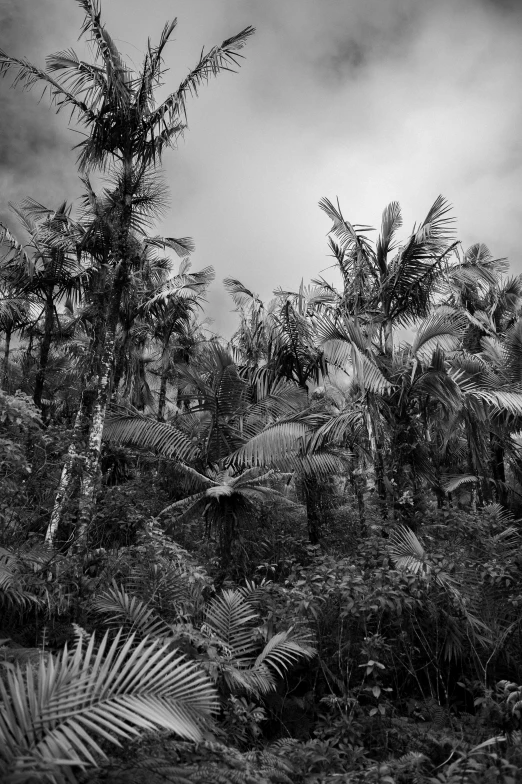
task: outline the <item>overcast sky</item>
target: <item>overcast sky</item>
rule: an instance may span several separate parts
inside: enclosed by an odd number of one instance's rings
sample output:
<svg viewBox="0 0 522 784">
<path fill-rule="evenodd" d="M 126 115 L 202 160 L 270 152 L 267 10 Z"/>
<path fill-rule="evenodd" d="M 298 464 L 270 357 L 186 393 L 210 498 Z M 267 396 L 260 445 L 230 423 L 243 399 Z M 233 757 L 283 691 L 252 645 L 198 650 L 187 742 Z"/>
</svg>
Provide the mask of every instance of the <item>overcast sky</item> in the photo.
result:
<svg viewBox="0 0 522 784">
<path fill-rule="evenodd" d="M 218 278 L 209 296 L 208 312 L 217 331 L 229 333 L 234 320 L 231 304 L 220 283 L 225 276 L 237 277 L 267 300 L 275 287 L 293 288 L 319 274 L 331 263 L 326 250 L 327 217 L 316 207 L 320 197 L 339 198 L 345 216 L 353 222 L 378 226 L 383 207 L 393 199 L 402 203 L 406 229 L 422 217 L 440 192 L 454 205 L 458 232 L 465 246 L 477 241 L 485 242 L 496 256 L 509 256 L 513 272 L 522 273 L 519 233 L 522 222 L 522 0 L 176 0 L 103 0 L 105 24 L 131 63 L 139 64 L 147 35 L 156 40 L 166 20 L 178 16 L 178 27 L 167 55 L 169 86 L 173 89 L 196 63 L 202 46 L 210 47 L 251 24 L 258 30 L 244 50 L 245 58 L 238 74 L 222 74 L 189 105 L 189 129 L 178 150 L 165 153 L 164 166 L 173 205 L 158 231 L 171 236 L 192 236 L 195 240 L 194 269 L 213 264 Z M 68 129 L 65 112 L 56 117 L 36 90 L 28 94 L 9 89 L 9 80 L 0 85 L 0 218 L 16 228 L 7 211 L 7 203 L 29 195 L 53 206 L 82 192 L 75 173 L 74 133 Z M 38 9 L 27 0 L 2 0 L 0 7 L 0 47 L 43 66 L 45 54 L 77 45 L 82 12 L 75 0 L 38 0 Z"/>
</svg>

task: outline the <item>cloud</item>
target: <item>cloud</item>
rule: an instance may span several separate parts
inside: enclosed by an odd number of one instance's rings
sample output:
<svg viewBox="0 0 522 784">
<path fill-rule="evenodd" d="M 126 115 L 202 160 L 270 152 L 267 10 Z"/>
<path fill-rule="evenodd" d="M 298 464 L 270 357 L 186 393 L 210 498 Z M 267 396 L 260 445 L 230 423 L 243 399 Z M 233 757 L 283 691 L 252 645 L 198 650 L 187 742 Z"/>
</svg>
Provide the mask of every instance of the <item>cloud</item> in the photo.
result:
<svg viewBox="0 0 522 784">
<path fill-rule="evenodd" d="M 522 219 L 520 192 L 522 164 L 520 74 L 522 70 L 522 3 L 496 0 L 273 0 L 178 0 L 175 9 L 180 22 L 167 56 L 171 67 L 164 90 L 173 89 L 196 62 L 202 46 L 217 43 L 251 23 L 257 28 L 238 75 L 223 74 L 189 103 L 189 129 L 177 152 L 165 155 L 165 171 L 172 195 L 172 209 L 159 228 L 169 236 L 192 235 L 196 241 L 195 268 L 214 264 L 218 281 L 227 276 L 237 277 L 267 299 L 276 285 L 291 288 L 315 276 L 329 264 L 325 237 L 329 223 L 316 205 L 322 196 L 338 197 L 346 216 L 355 222 L 378 225 L 383 207 L 394 198 L 402 203 L 406 230 L 422 217 L 440 192 L 453 203 L 463 244 L 485 241 L 496 256 L 510 256 L 515 272 L 522 272 L 517 231 Z M 29 106 L 41 141 L 29 139 L 29 146 L 56 142 L 61 152 L 39 153 L 13 167 L 10 178 L 39 189 L 69 181 L 74 159 L 63 116 L 56 118 L 34 102 L 34 96 L 16 96 Z M 169 0 L 104 0 L 104 16 L 111 31 L 131 60 L 138 63 L 148 34 L 155 40 L 172 10 Z M 82 19 L 77 10 L 59 32 L 55 28 L 64 0 L 44 0 L 48 30 L 41 35 L 34 16 L 24 15 L 23 31 L 32 31 L 24 52 L 29 56 L 70 46 Z M 215 328 L 229 333 L 233 326 L 232 305 L 216 283 L 209 296 L 209 312 L 215 319 Z M 20 149 L 27 149 L 28 141 L 20 139 Z"/>
<path fill-rule="evenodd" d="M 79 193 L 73 155 L 68 152 L 76 140 L 68 131 L 65 115 L 56 116 L 45 96 L 40 103 L 41 89 L 35 88 L 30 92 L 23 92 L 22 88 L 11 89 L 13 76 L 7 75 L 0 83 L 0 219 L 16 227 L 7 205 L 9 201 L 16 203 L 28 195 L 52 205 Z M 70 29 L 69 41 L 74 34 L 73 22 L 78 24 L 58 0 L 45 0 L 45 14 L 36 14 L 29 4 L 10 0 L 4 0 L 0 9 L 0 48 L 13 56 L 30 59 L 37 67 L 43 67 L 45 54 L 64 47 L 63 37 Z"/>
</svg>

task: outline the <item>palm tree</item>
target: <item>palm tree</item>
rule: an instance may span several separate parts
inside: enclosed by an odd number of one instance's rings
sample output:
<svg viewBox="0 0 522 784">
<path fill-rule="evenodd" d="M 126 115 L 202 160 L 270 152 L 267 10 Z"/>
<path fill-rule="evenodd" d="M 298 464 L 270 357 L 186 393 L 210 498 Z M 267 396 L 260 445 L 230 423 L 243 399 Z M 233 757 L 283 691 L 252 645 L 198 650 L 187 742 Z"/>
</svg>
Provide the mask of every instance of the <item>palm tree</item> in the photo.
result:
<svg viewBox="0 0 522 784">
<path fill-rule="evenodd" d="M 2 361 L 1 381 L 0 382 L 2 390 L 9 391 L 9 369 L 11 340 L 13 333 L 25 326 L 30 318 L 28 305 L 28 301 L 24 298 L 15 293 L 13 293 L 0 282 L 0 332 L 4 332 L 4 351 Z"/>
<path fill-rule="evenodd" d="M 158 421 L 164 421 L 169 371 L 173 363 L 188 363 L 190 347 L 195 335 L 189 335 L 189 329 L 195 329 L 194 308 L 199 305 L 209 285 L 214 278 L 214 271 L 212 267 L 208 267 L 198 272 L 190 272 L 190 262 L 184 258 L 177 273 L 148 293 L 140 309 L 142 314 L 150 319 L 154 338 L 160 347 L 160 386 L 158 404 Z"/>
<path fill-rule="evenodd" d="M 110 172 L 113 185 L 107 195 L 112 223 L 106 250 L 106 296 L 98 314 L 99 367 L 94 386 L 94 400 L 91 410 L 87 451 L 83 462 L 82 485 L 78 526 L 80 539 L 84 539 L 92 515 L 103 428 L 114 361 L 114 348 L 122 295 L 129 278 L 133 232 L 142 231 L 148 220 L 157 213 L 163 191 L 154 172 L 166 148 L 173 146 L 186 127 L 186 100 L 212 77 L 238 63 L 239 51 L 254 31 L 251 26 L 202 55 L 196 66 L 166 99 L 157 104 L 156 95 L 165 72 L 163 54 L 177 21 L 166 23 L 157 46 L 149 44 L 140 71 L 136 74 L 129 68 L 101 19 L 101 9 L 98 0 L 77 0 L 85 14 L 81 35 L 88 34 L 97 58 L 93 64 L 82 61 L 73 50 L 62 51 L 47 57 L 45 72 L 25 61 L 0 51 L 0 73 L 15 72 L 15 82 L 29 88 L 39 83 L 59 110 L 67 108 L 86 131 L 84 140 L 79 145 L 78 165 L 81 173 L 94 168 Z M 59 486 L 58 497 L 63 496 L 63 487 Z"/>
<path fill-rule="evenodd" d="M 28 297 L 16 290 L 10 278 L 6 273 L 13 256 L 18 255 L 20 248 L 18 241 L 4 225 L 0 224 L 0 246 L 4 252 L 0 260 L 0 331 L 4 333 L 4 354 L 2 362 L 1 384 L 3 389 L 8 391 L 9 381 L 9 365 L 11 340 L 13 333 L 27 325 L 34 317 Z"/>
<path fill-rule="evenodd" d="M 181 464 L 180 470 L 189 477 L 195 493 L 168 509 L 174 511 L 189 507 L 188 516 L 204 511 L 207 521 L 209 534 L 211 529 L 217 532 L 222 560 L 229 560 L 241 515 L 247 511 L 248 506 L 268 497 L 280 502 L 283 496 L 271 487 L 273 474 L 252 465 L 253 471 L 244 473 L 247 463 L 234 456 L 267 426 L 281 418 L 295 413 L 303 407 L 304 395 L 293 383 L 281 381 L 264 390 L 264 394 L 244 377 L 227 349 L 215 341 L 210 341 L 205 350 L 201 350 L 196 367 L 178 366 L 178 400 L 186 406 L 167 423 L 156 421 L 135 411 L 119 410 L 107 420 L 104 436 L 108 441 L 151 450 Z M 281 470 L 294 470 L 295 464 L 291 456 L 293 444 L 285 463 L 281 454 L 278 466 Z"/>
<path fill-rule="evenodd" d="M 209 471 L 204 475 L 192 469 L 184 468 L 198 491 L 181 500 L 169 505 L 158 514 L 157 519 L 180 512 L 165 529 L 169 533 L 202 512 L 204 516 L 207 536 L 214 535 L 218 543 L 218 552 L 223 568 L 227 568 L 234 556 L 234 550 L 240 530 L 241 519 L 263 507 L 266 502 L 282 505 L 293 504 L 287 497 L 271 485 L 275 477 L 273 471 L 264 471 L 254 468 L 236 474 L 232 468 Z"/>
<path fill-rule="evenodd" d="M 11 287 L 40 311 L 36 321 L 43 317 L 43 327 L 38 370 L 36 375 L 33 398 L 36 405 L 41 409 L 46 370 L 55 326 L 59 324 L 58 305 L 66 300 L 71 303 L 80 298 L 86 285 L 89 271 L 88 266 L 78 253 L 75 232 L 70 219 L 70 207 L 64 202 L 54 211 L 27 198 L 19 207 L 10 206 L 22 227 L 29 235 L 29 242 L 22 244 L 17 242 L 9 258 L 2 266 L 2 274 Z"/>
<path fill-rule="evenodd" d="M 343 216 L 340 208 L 324 197 L 318 204 L 333 221 L 331 232 L 330 245 L 343 279 L 343 289 L 339 303 L 340 310 L 353 318 L 373 323 L 379 328 L 380 350 L 389 355 L 393 354 L 393 327 L 410 326 L 417 320 L 429 314 L 437 284 L 444 275 L 448 259 L 456 246 L 452 226 L 454 219 L 448 215 L 450 207 L 443 197 L 439 196 L 432 205 L 426 217 L 402 244 L 396 240 L 396 232 L 403 225 L 400 205 L 394 201 L 383 210 L 380 234 L 375 245 L 365 236 L 372 228 L 351 224 Z"/>
</svg>

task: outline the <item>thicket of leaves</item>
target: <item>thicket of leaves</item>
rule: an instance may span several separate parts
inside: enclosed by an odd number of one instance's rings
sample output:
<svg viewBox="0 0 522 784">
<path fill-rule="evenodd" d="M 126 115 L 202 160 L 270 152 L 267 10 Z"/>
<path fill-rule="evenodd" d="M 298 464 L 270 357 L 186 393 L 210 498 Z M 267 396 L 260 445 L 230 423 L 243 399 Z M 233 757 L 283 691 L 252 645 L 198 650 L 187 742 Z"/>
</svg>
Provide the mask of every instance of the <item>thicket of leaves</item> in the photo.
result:
<svg viewBox="0 0 522 784">
<path fill-rule="evenodd" d="M 103 23 L 98 0 L 79 0 L 95 63 L 85 63 L 70 49 L 47 57 L 45 71 L 0 51 L 0 72 L 27 88 L 40 84 L 58 110 L 66 106 L 85 131 L 78 162 L 83 192 L 79 211 L 66 204 L 42 205 L 29 198 L 13 208 L 13 225 L 0 227 L 0 778 L 6 782 L 142 781 L 203 782 L 364 782 L 453 784 L 521 781 L 522 763 L 522 503 L 522 279 L 479 242 L 464 250 L 458 241 L 449 203 L 439 195 L 419 224 L 403 235 L 400 204 L 385 206 L 379 233 L 346 219 L 339 204 L 323 198 L 318 204 L 331 222 L 328 245 L 338 275 L 335 281 L 320 278 L 264 301 L 237 278 L 223 280 L 238 318 L 231 339 L 215 337 L 204 317 L 205 295 L 216 274 L 210 266 L 192 269 L 192 239 L 155 236 L 151 227 L 168 202 L 159 171 L 162 155 L 185 131 L 187 102 L 211 78 L 239 63 L 240 52 L 254 31 L 250 27 L 205 52 L 176 90 L 157 100 L 166 73 L 163 57 L 177 22 L 166 23 L 157 45 L 148 44 L 141 66 L 134 74 Z"/>
</svg>

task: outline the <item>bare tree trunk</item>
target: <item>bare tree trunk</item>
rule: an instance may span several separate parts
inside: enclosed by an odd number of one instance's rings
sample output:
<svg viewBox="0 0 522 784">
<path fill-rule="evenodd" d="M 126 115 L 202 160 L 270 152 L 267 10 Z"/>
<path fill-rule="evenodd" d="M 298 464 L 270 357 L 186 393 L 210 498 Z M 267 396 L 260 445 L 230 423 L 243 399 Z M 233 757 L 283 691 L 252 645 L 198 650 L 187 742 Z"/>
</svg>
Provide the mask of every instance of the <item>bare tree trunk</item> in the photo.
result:
<svg viewBox="0 0 522 784">
<path fill-rule="evenodd" d="M 385 353 L 389 356 L 393 356 L 394 347 L 393 342 L 393 327 L 391 319 L 387 319 L 384 323 L 384 333 Z"/>
<path fill-rule="evenodd" d="M 164 422 L 165 420 L 166 396 L 167 386 L 167 378 L 168 372 L 167 368 L 162 368 L 160 389 L 158 405 L 158 411 L 157 420 L 160 422 Z"/>
<path fill-rule="evenodd" d="M 385 470 L 383 454 L 384 448 L 382 443 L 377 438 L 371 416 L 367 410 L 366 419 L 374 468 L 376 489 L 381 505 L 381 511 L 383 519 L 387 519 L 386 486 L 384 479 L 385 474 Z"/>
<path fill-rule="evenodd" d="M 4 354 L 2 366 L 2 388 L 7 392 L 9 392 L 9 361 L 10 347 L 11 337 L 12 333 L 11 330 L 5 330 L 5 335 Z"/>
<path fill-rule="evenodd" d="M 52 294 L 48 294 L 46 301 L 44 328 L 44 332 L 40 349 L 40 356 L 39 369 L 36 376 L 33 399 L 35 404 L 38 408 L 42 407 L 41 401 L 44 384 L 46 368 L 48 363 L 50 348 L 52 340 L 52 332 L 54 320 L 54 303 Z"/>
<path fill-rule="evenodd" d="M 114 375 L 111 398 L 114 403 L 116 400 L 119 387 L 125 368 L 125 360 L 128 346 L 130 342 L 130 327 L 125 329 L 125 335 L 117 352 L 115 351 L 115 358 L 116 358 Z"/>
<path fill-rule="evenodd" d="M 73 438 L 64 463 L 58 488 L 55 497 L 54 505 L 49 524 L 46 532 L 45 541 L 53 547 L 74 474 L 75 463 L 84 458 L 80 447 L 92 406 L 93 391 L 89 389 L 84 391 L 73 429 Z"/>
<path fill-rule="evenodd" d="M 113 324 L 107 332 L 105 349 L 97 389 L 97 394 L 93 409 L 89 432 L 87 451 L 83 465 L 79 504 L 76 547 L 80 549 L 85 547 L 87 539 L 88 529 L 92 519 L 96 497 L 103 430 L 110 390 L 110 383 L 113 366 L 116 324 Z"/>
<path fill-rule="evenodd" d="M 80 462 L 85 460 L 85 452 L 84 439 L 86 438 L 96 396 L 97 380 L 100 372 L 101 354 L 104 344 L 106 328 L 106 289 L 107 279 L 106 268 L 103 267 L 98 280 L 98 299 L 96 306 L 98 317 L 95 321 L 95 326 L 93 338 L 90 348 L 90 364 L 89 379 L 83 391 L 80 402 L 80 406 L 75 419 L 72 441 L 66 456 L 55 498 L 54 506 L 45 539 L 47 543 L 54 545 L 56 536 L 75 473 L 74 469 Z"/>
</svg>

